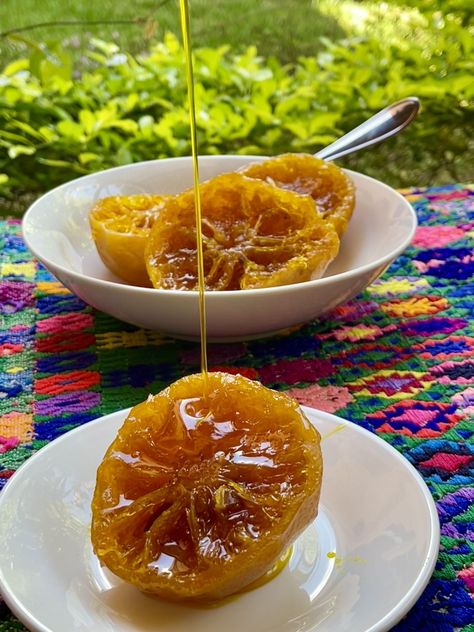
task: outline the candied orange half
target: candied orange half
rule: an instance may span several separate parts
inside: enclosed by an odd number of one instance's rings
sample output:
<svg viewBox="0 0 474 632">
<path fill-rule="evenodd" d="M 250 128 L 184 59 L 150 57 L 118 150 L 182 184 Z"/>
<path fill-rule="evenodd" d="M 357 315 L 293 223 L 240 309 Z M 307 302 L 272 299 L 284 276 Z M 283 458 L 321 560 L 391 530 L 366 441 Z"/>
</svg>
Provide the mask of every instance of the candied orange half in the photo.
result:
<svg viewBox="0 0 474 632">
<path fill-rule="evenodd" d="M 308 280 L 322 276 L 328 264 L 338 253 L 339 240 L 334 228 L 315 211 L 313 201 L 309 198 L 236 173 L 230 173 L 218 176 L 200 185 L 202 222 L 205 285 L 208 290 L 234 290 L 284 285 Z M 166 200 L 151 232 L 144 254 L 149 276 L 155 288 L 193 290 L 197 288 L 197 264 L 194 191 L 190 190 Z"/>
<path fill-rule="evenodd" d="M 144 256 L 145 246 L 152 226 L 167 196 L 138 194 L 127 196 L 113 196 L 100 199 L 95 203 L 90 212 L 89 219 L 93 238 L 100 256 L 106 266 L 116 275 L 129 283 L 136 285 L 150 286 L 150 281 L 147 274 Z"/>
<path fill-rule="evenodd" d="M 92 504 L 92 542 L 96 555 L 113 573 L 142 590 L 175 601 L 213 602 L 243 589 L 269 571 L 300 533 L 317 515 L 322 473 L 322 462 L 319 434 L 306 418 L 295 401 L 283 394 L 274 392 L 242 376 L 216 372 L 208 375 L 207 395 L 203 395 L 204 379 L 202 374 L 187 376 L 132 409 L 98 469 L 96 486 Z"/>
<path fill-rule="evenodd" d="M 311 196 L 315 200 L 318 211 L 333 224 L 339 236 L 343 234 L 352 215 L 355 203 L 355 188 L 349 176 L 341 169 L 332 163 L 327 162 L 308 154 L 284 154 L 260 163 L 251 164 L 241 172 L 249 177 L 266 181 L 286 189 Z"/>
</svg>

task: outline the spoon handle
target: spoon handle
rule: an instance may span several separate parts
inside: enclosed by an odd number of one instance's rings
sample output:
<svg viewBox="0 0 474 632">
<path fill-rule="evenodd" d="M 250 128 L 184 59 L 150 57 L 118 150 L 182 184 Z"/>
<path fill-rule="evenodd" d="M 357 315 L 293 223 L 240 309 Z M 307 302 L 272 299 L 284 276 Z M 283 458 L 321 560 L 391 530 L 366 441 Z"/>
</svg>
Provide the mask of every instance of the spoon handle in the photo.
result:
<svg viewBox="0 0 474 632">
<path fill-rule="evenodd" d="M 406 127 L 416 116 L 420 107 L 420 103 L 417 97 L 407 97 L 388 106 L 334 142 L 315 154 L 316 157 L 327 160 L 333 160 L 380 142 L 396 134 Z"/>
</svg>

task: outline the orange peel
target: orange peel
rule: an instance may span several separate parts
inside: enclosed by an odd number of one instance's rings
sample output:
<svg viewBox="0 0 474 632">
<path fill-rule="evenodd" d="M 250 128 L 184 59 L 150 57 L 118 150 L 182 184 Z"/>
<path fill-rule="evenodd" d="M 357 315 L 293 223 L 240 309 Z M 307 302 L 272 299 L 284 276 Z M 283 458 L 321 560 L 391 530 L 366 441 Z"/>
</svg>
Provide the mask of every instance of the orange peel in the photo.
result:
<svg viewBox="0 0 474 632">
<path fill-rule="evenodd" d="M 127 196 L 111 196 L 98 200 L 91 209 L 89 216 L 89 220 L 93 238 L 100 256 L 107 268 L 123 280 L 133 285 L 150 286 L 150 281 L 147 274 L 144 256 L 145 247 L 150 231 L 167 196 L 138 194 Z"/>
<path fill-rule="evenodd" d="M 314 200 L 317 208 L 324 218 L 333 224 L 339 236 L 343 234 L 352 215 L 355 204 L 355 188 L 349 176 L 341 169 L 332 163 L 327 162 L 308 154 L 284 154 L 258 163 L 254 163 L 242 170 L 243 175 L 268 182 L 284 189 L 311 196 Z"/>
</svg>

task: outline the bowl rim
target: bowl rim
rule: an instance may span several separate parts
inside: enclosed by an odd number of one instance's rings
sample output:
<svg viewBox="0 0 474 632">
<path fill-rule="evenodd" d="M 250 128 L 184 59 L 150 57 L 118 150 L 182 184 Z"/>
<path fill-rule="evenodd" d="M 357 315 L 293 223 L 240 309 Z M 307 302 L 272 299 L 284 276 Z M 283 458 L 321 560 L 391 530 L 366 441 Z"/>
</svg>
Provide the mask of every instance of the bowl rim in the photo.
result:
<svg viewBox="0 0 474 632">
<path fill-rule="evenodd" d="M 158 159 L 138 162 L 102 170 L 76 178 L 60 185 L 43 194 L 29 206 L 22 219 L 21 225 L 23 238 L 27 247 L 33 254 L 45 267 L 67 275 L 77 281 L 96 284 L 100 287 L 114 288 L 141 295 L 166 296 L 185 296 L 195 300 L 199 295 L 198 290 L 187 290 L 165 289 L 136 286 L 130 284 L 102 279 L 82 273 L 57 263 L 38 253 L 28 238 L 28 224 L 30 216 L 35 212 L 37 206 L 44 203 L 45 198 L 82 181 L 101 174 L 119 173 L 131 169 L 139 169 L 144 165 L 175 161 L 191 161 L 191 156 Z M 256 296 L 260 294 L 268 295 L 277 293 L 297 291 L 302 288 L 315 289 L 340 281 L 346 281 L 372 270 L 388 265 L 398 257 L 410 244 L 414 236 L 418 223 L 416 214 L 412 206 L 397 190 L 377 179 L 353 170 L 343 168 L 344 172 L 370 182 L 375 183 L 397 198 L 407 210 L 412 222 L 412 226 L 401 244 L 384 255 L 373 261 L 346 271 L 317 279 L 279 286 L 233 290 L 222 290 L 218 291 L 206 290 L 206 300 L 211 296 L 232 297 L 230 296 Z M 259 160 L 271 159 L 271 156 L 230 154 L 220 155 L 199 155 L 198 159 L 224 159 L 224 162 L 241 158 Z"/>
</svg>

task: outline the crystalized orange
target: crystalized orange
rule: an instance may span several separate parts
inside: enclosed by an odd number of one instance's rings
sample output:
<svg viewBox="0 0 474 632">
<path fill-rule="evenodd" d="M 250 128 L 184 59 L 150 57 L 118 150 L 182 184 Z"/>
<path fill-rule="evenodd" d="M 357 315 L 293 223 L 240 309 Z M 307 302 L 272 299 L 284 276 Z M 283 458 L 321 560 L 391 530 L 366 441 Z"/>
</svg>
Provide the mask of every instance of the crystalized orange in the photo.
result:
<svg viewBox="0 0 474 632">
<path fill-rule="evenodd" d="M 156 195 L 137 194 L 128 196 L 112 196 L 100 199 L 94 205 L 89 214 L 89 219 L 93 238 L 100 256 L 107 267 L 120 278 L 134 285 L 150 286 L 150 282 L 146 270 L 144 258 L 144 251 L 148 236 L 158 213 L 168 196 Z"/>
<path fill-rule="evenodd" d="M 211 602 L 241 590 L 266 573 L 317 513 L 322 471 L 320 437 L 293 400 L 242 377 L 223 373 L 210 373 L 208 395 L 203 397 L 203 374 L 182 378 L 157 395 L 134 407 L 107 452 L 98 472 L 93 502 L 92 541 L 96 554 L 115 574 L 143 590 L 171 600 Z"/>
<path fill-rule="evenodd" d="M 207 290 L 232 290 L 279 286 L 319 278 L 338 251 L 339 239 L 333 226 L 316 211 L 312 199 L 236 173 L 228 173 L 216 177 L 200 186 L 201 195 L 205 285 Z M 194 214 L 194 195 L 191 190 L 166 200 L 151 232 L 145 251 L 147 271 L 155 288 L 196 290 L 197 286 L 196 237 Z"/>
</svg>

